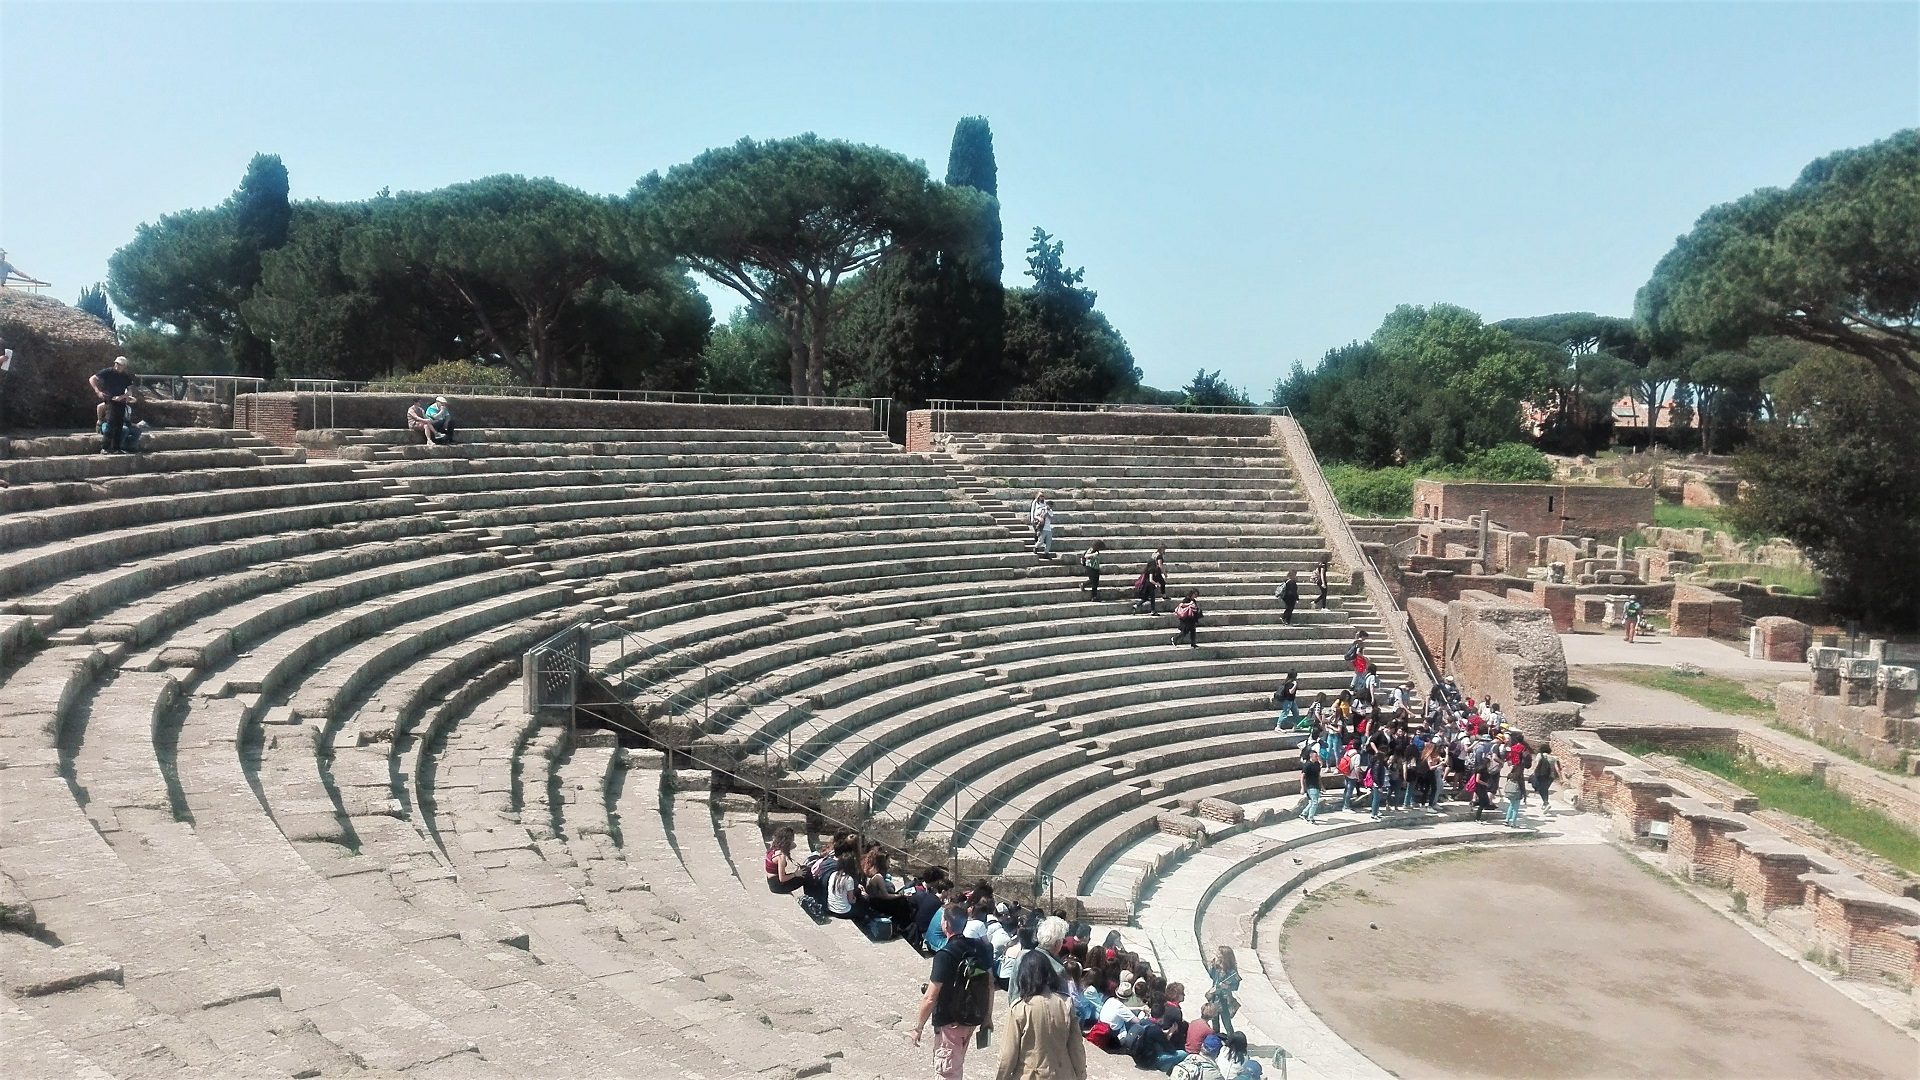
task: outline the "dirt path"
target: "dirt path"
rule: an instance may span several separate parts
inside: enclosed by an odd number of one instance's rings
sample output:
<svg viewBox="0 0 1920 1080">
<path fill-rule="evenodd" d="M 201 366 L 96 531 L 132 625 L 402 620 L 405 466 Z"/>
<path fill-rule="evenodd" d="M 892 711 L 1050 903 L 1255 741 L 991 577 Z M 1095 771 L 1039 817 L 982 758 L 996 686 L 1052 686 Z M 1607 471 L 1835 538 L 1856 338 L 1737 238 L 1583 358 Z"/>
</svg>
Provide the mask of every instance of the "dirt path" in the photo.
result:
<svg viewBox="0 0 1920 1080">
<path fill-rule="evenodd" d="M 1920 1074 L 1920 1045 L 1610 845 L 1472 850 L 1356 874 L 1298 912 L 1280 943 L 1287 972 L 1304 1000 L 1340 1035 L 1384 1067 L 1407 1078 L 1685 1078 L 1689 1080 L 1912 1079 Z"/>
</svg>

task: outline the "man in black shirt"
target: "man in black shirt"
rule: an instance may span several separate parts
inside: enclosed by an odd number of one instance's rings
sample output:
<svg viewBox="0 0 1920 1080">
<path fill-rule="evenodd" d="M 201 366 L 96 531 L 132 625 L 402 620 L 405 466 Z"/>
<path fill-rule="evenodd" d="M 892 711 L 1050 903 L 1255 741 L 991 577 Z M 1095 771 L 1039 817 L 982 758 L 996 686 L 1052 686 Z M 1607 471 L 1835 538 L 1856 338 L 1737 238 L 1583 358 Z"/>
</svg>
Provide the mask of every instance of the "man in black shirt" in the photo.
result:
<svg viewBox="0 0 1920 1080">
<path fill-rule="evenodd" d="M 135 379 L 128 369 L 128 362 L 126 356 L 117 356 L 110 367 L 102 369 L 91 376 L 89 383 L 100 401 L 105 403 L 106 411 L 102 453 L 118 453 L 122 451 L 129 406 L 133 400 L 132 387 Z"/>
<path fill-rule="evenodd" d="M 1276 594 L 1283 604 L 1283 623 L 1292 625 L 1294 612 L 1299 599 L 1299 588 L 1296 571 L 1289 571 L 1285 582 Z"/>
</svg>

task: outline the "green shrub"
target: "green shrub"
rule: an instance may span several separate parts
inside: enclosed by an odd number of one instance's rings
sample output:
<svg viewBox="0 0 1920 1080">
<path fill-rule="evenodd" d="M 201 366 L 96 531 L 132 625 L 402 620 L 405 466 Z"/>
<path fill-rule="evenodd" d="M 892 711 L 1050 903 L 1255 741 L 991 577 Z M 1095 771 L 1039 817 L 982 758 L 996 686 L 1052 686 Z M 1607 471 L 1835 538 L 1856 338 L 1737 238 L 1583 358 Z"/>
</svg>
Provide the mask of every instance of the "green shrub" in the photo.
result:
<svg viewBox="0 0 1920 1080">
<path fill-rule="evenodd" d="M 1531 483 L 1552 481 L 1555 476 L 1554 466 L 1544 453 L 1533 447 L 1519 443 L 1506 443 L 1468 454 L 1460 465 L 1446 471 L 1457 479 L 1494 483 Z"/>
<path fill-rule="evenodd" d="M 431 364 L 418 371 L 377 381 L 369 385 L 372 390 L 401 391 L 438 386 L 468 386 L 509 387 L 521 385 L 519 380 L 508 370 L 468 360 L 455 360 Z"/>
<path fill-rule="evenodd" d="M 1332 465 L 1324 470 L 1328 483 L 1345 513 L 1362 517 L 1407 517 L 1412 511 L 1415 470 L 1403 467 L 1372 469 L 1348 465 Z"/>
</svg>

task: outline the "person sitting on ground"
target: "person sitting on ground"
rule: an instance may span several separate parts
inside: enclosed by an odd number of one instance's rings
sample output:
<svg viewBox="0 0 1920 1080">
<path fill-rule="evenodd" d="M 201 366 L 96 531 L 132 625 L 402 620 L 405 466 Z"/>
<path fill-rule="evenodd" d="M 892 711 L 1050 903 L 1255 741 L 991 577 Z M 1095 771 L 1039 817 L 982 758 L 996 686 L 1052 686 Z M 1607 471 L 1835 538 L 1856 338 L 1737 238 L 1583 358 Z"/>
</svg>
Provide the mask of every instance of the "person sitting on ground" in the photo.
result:
<svg viewBox="0 0 1920 1080">
<path fill-rule="evenodd" d="M 772 844 L 768 847 L 765 858 L 765 868 L 768 885 L 771 892 L 789 894 L 804 886 L 806 879 L 804 868 L 795 861 L 792 854 L 795 846 L 795 831 L 791 827 L 783 826 L 776 830 Z"/>
<path fill-rule="evenodd" d="M 1084 1042 L 1070 997 L 1064 993 L 1044 953 L 1038 950 L 1026 954 L 1016 971 L 1012 987 L 1016 999 L 1008 1011 L 995 1080 L 1083 1080 L 1087 1075 Z"/>
<path fill-rule="evenodd" d="M 1175 608 L 1174 613 L 1178 626 L 1178 631 L 1173 637 L 1170 643 L 1177 646 L 1183 637 L 1190 648 L 1197 648 L 1197 628 L 1204 616 L 1197 598 L 1197 592 L 1191 590 Z"/>
<path fill-rule="evenodd" d="M 895 889 L 890 874 L 890 859 L 885 851 L 876 847 L 869 852 L 862 870 L 865 904 L 873 915 L 890 918 L 897 931 L 910 923 L 915 914 L 913 902 Z"/>
<path fill-rule="evenodd" d="M 434 442 L 440 444 L 452 443 L 455 432 L 454 416 L 448 398 L 439 395 L 426 410 L 426 417 L 432 428 Z"/>
<path fill-rule="evenodd" d="M 1218 1035 L 1208 1034 L 1201 1042 L 1198 1048 L 1178 1063 L 1169 1075 L 1174 1080 L 1228 1080 L 1227 1075 L 1217 1061 L 1217 1056 L 1223 1049 L 1223 1041 Z"/>
<path fill-rule="evenodd" d="M 1217 1007 L 1209 1001 L 1202 1005 L 1198 1016 L 1188 1023 L 1187 1035 L 1183 1047 L 1189 1054 L 1195 1054 L 1201 1051 L 1202 1044 L 1207 1037 L 1214 1035 L 1218 1016 Z"/>
<path fill-rule="evenodd" d="M 826 902 L 829 915 L 834 918 L 851 921 L 860 924 L 866 922 L 866 913 L 860 890 L 858 861 L 852 853 L 838 856 L 833 870 L 828 876 L 826 884 Z"/>
<path fill-rule="evenodd" d="M 929 930 L 942 906 L 950 884 L 943 867 L 928 867 L 922 871 L 913 887 L 907 894 L 913 905 L 913 916 L 903 934 L 912 946 L 924 952 L 930 952 L 937 948 L 926 941 Z"/>
<path fill-rule="evenodd" d="M 428 398 L 418 398 L 410 405 L 406 414 L 406 425 L 411 430 L 421 432 L 427 445 L 433 445 L 436 441 L 436 429 L 426 412 L 433 403 Z"/>
</svg>

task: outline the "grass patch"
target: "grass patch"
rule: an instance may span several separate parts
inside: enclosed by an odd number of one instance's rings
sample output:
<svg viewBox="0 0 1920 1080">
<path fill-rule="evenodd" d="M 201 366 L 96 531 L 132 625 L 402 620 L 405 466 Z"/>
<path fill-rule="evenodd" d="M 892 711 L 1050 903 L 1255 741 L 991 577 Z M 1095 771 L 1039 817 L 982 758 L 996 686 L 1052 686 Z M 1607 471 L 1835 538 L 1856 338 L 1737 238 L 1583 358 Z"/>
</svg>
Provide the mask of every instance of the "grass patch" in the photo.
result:
<svg viewBox="0 0 1920 1080">
<path fill-rule="evenodd" d="M 1778 586 L 1790 594 L 1805 596 L 1818 596 L 1821 589 L 1821 582 L 1817 575 L 1804 569 L 1745 563 L 1713 563 L 1704 567 L 1713 578 L 1724 580 L 1757 579 L 1763 586 Z"/>
<path fill-rule="evenodd" d="M 1659 527 L 1681 529 L 1704 528 L 1711 530 L 1731 532 L 1731 526 L 1724 521 L 1719 512 L 1715 508 L 1689 507 L 1657 501 L 1654 508 L 1654 525 Z"/>
<path fill-rule="evenodd" d="M 1766 719 L 1776 716 L 1774 705 L 1751 696 L 1743 684 L 1735 680 L 1711 675 L 1683 675 L 1667 669 L 1621 668 L 1609 671 L 1608 676 L 1649 688 L 1679 695 L 1716 712 Z"/>
<path fill-rule="evenodd" d="M 1631 753 L 1661 752 L 1669 754 L 1692 766 L 1738 784 L 1756 797 L 1761 807 L 1807 819 L 1910 872 L 1920 873 L 1920 836 L 1880 811 L 1859 805 L 1812 776 L 1787 773 L 1761 766 L 1752 759 L 1725 751 L 1694 748 L 1664 749 L 1652 744 L 1637 744 L 1621 747 Z"/>
</svg>

